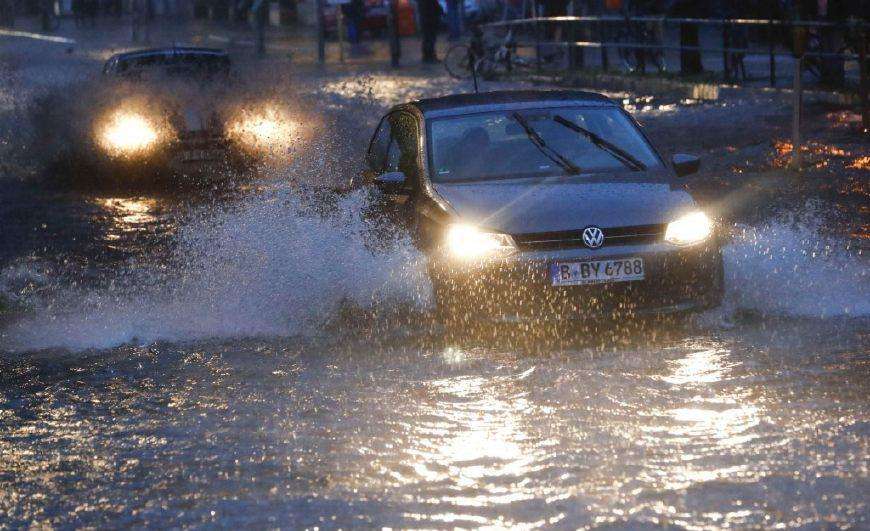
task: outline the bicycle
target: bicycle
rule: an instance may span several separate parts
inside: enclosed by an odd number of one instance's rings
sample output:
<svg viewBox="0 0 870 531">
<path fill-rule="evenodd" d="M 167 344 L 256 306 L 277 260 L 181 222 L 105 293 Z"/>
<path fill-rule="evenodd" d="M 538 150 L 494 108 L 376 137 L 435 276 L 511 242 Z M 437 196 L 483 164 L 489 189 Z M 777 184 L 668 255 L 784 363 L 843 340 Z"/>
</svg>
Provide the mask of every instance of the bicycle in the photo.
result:
<svg viewBox="0 0 870 531">
<path fill-rule="evenodd" d="M 642 48 L 630 46 L 620 46 L 617 51 L 624 68 L 630 73 L 645 72 L 646 65 L 653 65 L 660 74 L 666 72 L 666 65 L 662 49 L 656 48 Z M 657 32 L 652 31 L 646 22 L 638 22 L 632 21 L 629 13 L 624 13 L 624 23 L 616 34 L 615 42 L 630 45 L 634 44 L 641 45 L 661 45 L 661 39 Z"/>
<path fill-rule="evenodd" d="M 857 55 L 860 44 L 859 40 L 861 36 L 860 32 L 843 26 L 839 39 L 833 38 L 835 49 L 831 50 L 824 44 L 821 29 L 814 29 L 808 30 L 806 53 L 803 59 L 803 69 L 819 81 L 838 85 L 844 83 L 844 75 L 842 64 L 845 60 L 816 54 L 828 54 L 835 53 L 840 57 Z M 830 63 L 841 65 L 839 74 L 830 68 Z M 830 27 L 827 31 L 833 31 Z"/>
<path fill-rule="evenodd" d="M 517 44 L 511 28 L 504 38 L 492 45 L 486 45 L 483 32 L 479 26 L 475 25 L 471 28 L 472 36 L 468 44 L 456 44 L 449 49 L 444 59 L 444 64 L 448 74 L 457 79 L 469 79 L 475 71 L 484 79 L 494 79 L 500 74 L 510 74 L 518 68 L 530 68 L 534 66 L 534 61 L 516 54 Z"/>
</svg>

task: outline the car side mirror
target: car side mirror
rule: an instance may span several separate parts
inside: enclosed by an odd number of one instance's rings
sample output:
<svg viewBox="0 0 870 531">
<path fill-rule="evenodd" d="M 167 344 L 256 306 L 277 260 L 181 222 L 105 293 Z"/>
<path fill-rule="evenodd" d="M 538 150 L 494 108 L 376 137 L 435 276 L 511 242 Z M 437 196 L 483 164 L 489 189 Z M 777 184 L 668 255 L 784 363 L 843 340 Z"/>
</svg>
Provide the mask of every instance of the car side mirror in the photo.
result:
<svg viewBox="0 0 870 531">
<path fill-rule="evenodd" d="M 408 190 L 405 186 L 406 176 L 401 172 L 395 171 L 397 172 L 389 172 L 381 174 L 374 179 L 374 183 L 384 194 L 391 195 L 407 194 Z"/>
<path fill-rule="evenodd" d="M 684 154 L 674 154 L 672 158 L 672 165 L 677 175 L 681 177 L 697 173 L 700 167 L 700 158 L 694 155 Z"/>
</svg>

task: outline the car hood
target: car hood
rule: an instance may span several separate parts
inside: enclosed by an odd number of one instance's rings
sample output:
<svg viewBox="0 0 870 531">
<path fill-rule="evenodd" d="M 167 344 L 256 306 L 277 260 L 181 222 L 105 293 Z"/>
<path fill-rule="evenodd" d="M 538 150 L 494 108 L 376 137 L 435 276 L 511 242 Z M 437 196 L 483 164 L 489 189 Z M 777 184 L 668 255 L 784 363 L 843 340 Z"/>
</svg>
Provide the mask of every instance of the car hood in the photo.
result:
<svg viewBox="0 0 870 531">
<path fill-rule="evenodd" d="M 591 182 L 580 178 L 527 181 L 489 181 L 481 183 L 433 183 L 436 192 L 451 205 L 462 219 L 487 229 L 513 234 L 574 230 L 588 226 L 615 227 L 666 223 L 694 207 L 694 202 L 688 192 L 661 181 L 632 181 L 616 180 Z"/>
</svg>

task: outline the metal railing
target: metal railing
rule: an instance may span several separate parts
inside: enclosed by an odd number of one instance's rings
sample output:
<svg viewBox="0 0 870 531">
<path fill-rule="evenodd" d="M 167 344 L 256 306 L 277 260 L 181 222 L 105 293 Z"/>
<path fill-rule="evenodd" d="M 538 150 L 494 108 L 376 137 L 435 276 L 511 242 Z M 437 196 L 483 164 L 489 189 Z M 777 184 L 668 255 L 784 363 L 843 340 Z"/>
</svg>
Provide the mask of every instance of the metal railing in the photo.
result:
<svg viewBox="0 0 870 531">
<path fill-rule="evenodd" d="M 836 59 L 860 62 L 862 81 L 866 74 L 866 53 L 870 24 L 863 20 L 847 20 L 842 22 L 736 18 L 732 19 L 674 18 L 662 16 L 612 16 L 578 16 L 536 17 L 493 22 L 482 25 L 484 32 L 513 31 L 517 48 L 535 48 L 539 66 L 542 62 L 540 58 L 541 50 L 548 49 L 597 49 L 601 50 L 601 68 L 606 71 L 610 68 L 609 50 L 622 50 L 645 51 L 639 54 L 641 70 L 646 66 L 642 58 L 646 51 L 664 52 L 669 51 L 722 54 L 723 70 L 726 80 L 732 80 L 728 66 L 731 57 L 762 56 L 767 56 L 770 86 L 777 86 L 777 56 L 785 53 L 791 56 L 793 51 L 785 45 L 796 28 L 801 28 L 815 38 L 815 45 L 804 52 L 804 57 L 819 59 Z M 661 39 L 667 25 L 716 26 L 721 28 L 721 45 L 666 44 Z M 853 50 L 831 51 L 821 49 L 821 37 L 823 32 L 837 31 L 849 36 L 849 40 L 857 44 Z M 631 35 L 654 34 L 656 39 L 611 39 L 620 32 Z M 763 49 L 750 46 L 749 29 L 756 30 L 755 40 L 764 42 L 767 46 Z M 552 34 L 557 27 L 565 35 L 557 40 L 543 38 L 548 34 Z M 580 33 L 584 33 L 594 38 L 581 40 L 570 38 Z M 569 61 L 568 68 L 577 67 Z M 747 44 L 734 45 L 741 40 Z"/>
</svg>

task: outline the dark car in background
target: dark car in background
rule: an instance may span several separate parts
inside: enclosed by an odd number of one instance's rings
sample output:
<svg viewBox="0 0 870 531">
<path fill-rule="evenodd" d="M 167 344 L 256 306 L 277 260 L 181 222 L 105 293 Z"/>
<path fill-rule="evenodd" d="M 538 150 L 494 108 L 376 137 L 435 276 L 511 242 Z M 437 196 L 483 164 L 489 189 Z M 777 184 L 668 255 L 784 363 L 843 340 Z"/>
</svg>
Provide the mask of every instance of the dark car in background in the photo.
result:
<svg viewBox="0 0 870 531">
<path fill-rule="evenodd" d="M 636 121 L 618 105 L 602 95 L 576 91 L 506 91 L 427 99 L 396 106 L 383 118 L 370 143 L 364 177 L 382 191 L 392 218 L 405 225 L 428 258 L 428 268 L 439 313 L 446 319 L 514 320 L 607 316 L 619 319 L 645 313 L 664 314 L 698 311 L 718 305 L 722 296 L 723 268 L 718 236 L 713 221 L 696 203 L 679 178 L 698 170 L 698 158 L 679 154 L 666 162 L 645 137 Z"/>
<path fill-rule="evenodd" d="M 103 68 L 103 74 L 116 76 L 139 77 L 157 69 L 163 73 L 199 78 L 205 78 L 213 76 L 228 76 L 231 68 L 231 62 L 228 53 L 220 49 L 196 47 L 168 47 L 134 51 L 115 55 L 106 61 Z"/>
<path fill-rule="evenodd" d="M 111 156 L 152 161 L 160 159 L 174 169 L 184 173 L 193 170 L 200 170 L 203 164 L 220 165 L 236 163 L 240 154 L 232 152 L 230 143 L 225 133 L 223 119 L 213 107 L 200 101 L 195 97 L 207 84 L 226 83 L 229 77 L 231 62 L 227 53 L 218 49 L 185 47 L 170 47 L 136 51 L 115 55 L 104 64 L 103 73 L 106 77 L 137 83 L 175 83 L 194 84 L 191 92 L 176 101 L 151 101 L 146 105 L 137 105 L 137 109 L 126 108 L 114 109 L 98 134 L 98 141 Z"/>
<path fill-rule="evenodd" d="M 117 92 L 112 105 L 97 117 L 94 132 L 97 146 L 110 159 L 130 165 L 166 167 L 176 173 L 216 176 L 220 177 L 249 165 L 275 144 L 286 140 L 288 124 L 280 111 L 266 104 L 254 107 L 238 107 L 231 102 L 238 95 L 238 83 L 232 74 L 230 57 L 224 50 L 208 48 L 175 46 L 122 53 L 111 57 L 104 65 L 103 74 L 110 91 Z"/>
</svg>

